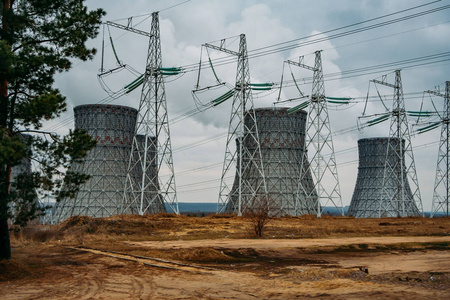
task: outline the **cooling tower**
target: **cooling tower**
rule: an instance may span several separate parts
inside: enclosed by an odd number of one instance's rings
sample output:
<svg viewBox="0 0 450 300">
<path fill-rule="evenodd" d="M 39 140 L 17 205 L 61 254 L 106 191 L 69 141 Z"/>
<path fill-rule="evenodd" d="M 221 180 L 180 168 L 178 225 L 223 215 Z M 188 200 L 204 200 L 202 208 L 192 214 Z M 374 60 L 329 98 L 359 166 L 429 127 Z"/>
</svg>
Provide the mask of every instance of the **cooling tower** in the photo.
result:
<svg viewBox="0 0 450 300">
<path fill-rule="evenodd" d="M 291 114 L 287 113 L 288 108 L 257 108 L 255 112 L 267 191 L 268 195 L 270 214 L 283 215 L 317 214 L 317 197 L 309 200 L 299 189 L 299 182 L 302 175 L 308 167 L 308 162 L 306 158 L 302 167 L 302 157 L 307 157 L 305 148 L 306 112 L 301 111 Z M 238 174 L 236 174 L 230 198 L 225 209 L 226 213 L 236 213 L 238 205 Z M 255 168 L 250 168 L 248 172 L 241 174 L 256 186 L 258 181 L 261 180 L 260 175 Z M 304 177 L 302 184 L 306 191 L 313 194 L 314 184 L 310 174 Z M 244 147 L 248 147 L 251 153 L 255 151 L 257 146 L 253 139 L 243 140 Z M 243 213 L 252 206 L 252 200 L 247 197 L 242 201 L 241 208 Z M 248 112 L 245 117 L 245 121 L 250 129 L 253 121 Z M 249 194 L 245 186 L 241 188 L 243 194 Z M 261 197 L 264 191 L 259 192 Z M 239 149 L 239 143 L 236 148 Z"/>
<path fill-rule="evenodd" d="M 97 141 L 96 147 L 90 151 L 82 163 L 76 163 L 71 166 L 72 171 L 91 175 L 90 179 L 82 186 L 74 199 L 62 199 L 55 208 L 55 216 L 59 222 L 75 215 L 82 215 L 94 217 L 104 217 L 124 213 L 131 213 L 131 211 L 123 211 L 124 186 L 130 155 L 131 147 L 137 116 L 137 110 L 133 108 L 114 105 L 82 105 L 74 108 L 75 122 L 75 128 L 84 129 Z"/>
<path fill-rule="evenodd" d="M 419 216 L 420 212 L 415 204 L 408 181 L 404 160 L 404 140 L 400 150 L 398 138 L 382 138 L 367 138 L 358 140 L 359 158 L 359 163 L 357 179 L 355 188 L 349 209 L 348 214 L 360 218 L 398 217 Z M 402 150 L 403 156 L 398 153 Z M 388 167 L 395 166 L 394 169 Z"/>
</svg>

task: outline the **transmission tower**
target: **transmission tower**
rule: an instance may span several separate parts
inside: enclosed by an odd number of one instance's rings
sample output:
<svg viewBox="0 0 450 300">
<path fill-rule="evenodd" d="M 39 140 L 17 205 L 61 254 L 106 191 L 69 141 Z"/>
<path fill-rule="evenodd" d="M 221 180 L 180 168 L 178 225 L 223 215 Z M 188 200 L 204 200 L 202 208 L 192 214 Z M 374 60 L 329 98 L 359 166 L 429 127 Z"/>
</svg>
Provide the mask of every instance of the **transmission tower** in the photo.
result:
<svg viewBox="0 0 450 300">
<path fill-rule="evenodd" d="M 441 121 L 442 125 L 438 156 L 434 189 L 433 193 L 432 208 L 430 217 L 434 217 L 435 214 L 439 212 L 444 212 L 445 216 L 449 216 L 450 182 L 449 180 L 450 164 L 449 154 L 450 150 L 450 134 L 449 130 L 450 110 L 450 81 L 446 81 L 446 85 L 445 94 L 442 94 L 437 91 L 426 91 L 429 93 L 439 96 L 444 97 L 444 109 L 443 116 L 441 116 Z"/>
<path fill-rule="evenodd" d="M 301 194 L 306 195 L 307 202 L 312 203 L 317 207 L 317 217 L 321 217 L 324 207 L 332 203 L 339 211 L 344 216 L 336 162 L 326 98 L 322 68 L 321 51 L 315 51 L 315 63 L 314 67 L 303 64 L 303 57 L 300 57 L 299 62 L 288 61 L 288 63 L 313 71 L 313 75 L 312 92 L 309 107 L 307 130 L 307 138 L 306 149 L 312 151 L 313 155 L 308 165 L 308 155 L 306 151 L 302 160 L 302 164 L 306 166 L 306 171 L 302 173 L 302 177 L 299 183 L 297 199 Z M 314 189 L 306 188 L 302 184 L 307 178 L 312 174 L 314 181 Z"/>
<path fill-rule="evenodd" d="M 412 147 L 404 100 L 400 70 L 395 70 L 395 84 L 387 83 L 384 75 L 381 81 L 372 79 L 372 82 L 393 88 L 394 90 L 393 108 L 391 112 L 391 118 L 389 138 L 398 140 L 394 143 L 387 143 L 385 164 L 381 197 L 379 204 L 378 215 L 373 217 L 383 217 L 388 212 L 396 211 L 397 217 L 402 217 L 414 215 L 419 215 L 422 210 L 422 205 L 419 188 Z M 393 193 L 391 188 L 392 184 L 397 186 Z M 387 159 L 393 155 L 396 159 Z M 410 162 L 407 166 L 405 158 Z"/>
<path fill-rule="evenodd" d="M 267 194 L 259 139 L 255 112 L 253 109 L 253 101 L 250 83 L 250 77 L 246 39 L 245 35 L 241 33 L 238 53 L 225 48 L 223 39 L 220 46 L 206 44 L 203 46 L 233 55 L 238 57 L 235 90 L 233 100 L 224 160 L 219 193 L 218 208 L 219 213 L 226 211 L 236 213 L 240 216 L 253 204 L 257 197 L 263 196 Z M 227 177 L 234 173 L 232 169 L 233 164 L 236 168 L 235 184 L 232 186 L 227 183 Z M 255 173 L 258 181 L 247 177 L 253 172 L 252 177 L 255 178 Z M 245 123 L 245 116 L 251 121 Z M 236 144 L 236 150 L 233 149 Z"/>
<path fill-rule="evenodd" d="M 175 179 L 167 109 L 166 97 L 163 76 L 172 68 L 162 68 L 161 47 L 158 12 L 153 12 L 152 19 L 148 53 L 138 114 L 138 119 L 132 143 L 132 148 L 126 178 L 124 198 L 124 212 L 128 209 L 135 213 L 141 214 L 161 212 L 158 208 L 165 209 L 160 204 L 163 200 L 177 214 L 179 213 L 176 192 Z"/>
</svg>

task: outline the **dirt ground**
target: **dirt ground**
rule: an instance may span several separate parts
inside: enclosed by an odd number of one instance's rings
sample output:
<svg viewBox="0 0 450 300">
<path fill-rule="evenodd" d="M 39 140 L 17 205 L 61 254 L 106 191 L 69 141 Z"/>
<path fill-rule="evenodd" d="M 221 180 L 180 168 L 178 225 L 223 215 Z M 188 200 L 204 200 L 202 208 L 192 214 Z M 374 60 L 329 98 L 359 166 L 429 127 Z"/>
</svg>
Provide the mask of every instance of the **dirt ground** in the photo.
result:
<svg viewBox="0 0 450 300">
<path fill-rule="evenodd" d="M 253 238 L 247 220 L 240 218 L 195 218 L 161 216 L 152 218 L 73 219 L 59 226 L 45 227 L 31 227 L 12 236 L 13 260 L 0 262 L 0 299 L 298 299 L 309 298 L 332 299 L 401 299 L 450 299 L 450 218 L 423 219 L 419 218 L 366 220 L 347 218 L 325 218 L 321 220 L 310 218 L 285 218 L 272 220 L 262 239 Z"/>
</svg>

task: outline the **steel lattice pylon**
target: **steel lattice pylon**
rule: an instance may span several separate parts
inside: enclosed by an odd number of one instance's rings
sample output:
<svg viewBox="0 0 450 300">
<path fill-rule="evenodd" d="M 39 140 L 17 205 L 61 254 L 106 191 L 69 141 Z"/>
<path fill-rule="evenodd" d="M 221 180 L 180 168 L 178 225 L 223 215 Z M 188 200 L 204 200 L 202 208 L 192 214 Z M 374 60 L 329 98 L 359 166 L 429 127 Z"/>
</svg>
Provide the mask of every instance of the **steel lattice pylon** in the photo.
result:
<svg viewBox="0 0 450 300">
<path fill-rule="evenodd" d="M 439 96 L 444 97 L 444 111 L 441 120 L 442 124 L 437 163 L 435 182 L 433 194 L 432 208 L 430 217 L 434 217 L 436 213 L 442 212 L 447 216 L 449 216 L 450 188 L 449 174 L 450 170 L 450 161 L 449 157 L 450 147 L 450 134 L 449 130 L 450 110 L 450 81 L 446 81 L 446 86 L 445 95 L 431 91 L 426 91 Z"/>
<path fill-rule="evenodd" d="M 228 133 L 218 201 L 218 214 L 225 211 L 236 213 L 240 216 L 249 208 L 258 196 L 262 196 L 267 194 L 260 146 L 255 113 L 253 109 L 253 100 L 250 85 L 250 77 L 246 39 L 245 35 L 241 33 L 240 38 L 239 51 L 236 52 L 222 47 L 223 43 L 220 47 L 206 43 L 204 46 L 234 55 L 238 57 L 235 90 L 232 107 Z M 232 166 L 236 165 L 236 190 L 232 185 L 227 183 L 227 177 L 233 173 Z M 254 180 L 247 178 L 251 171 L 257 173 L 259 180 Z M 245 115 L 253 121 L 245 123 Z M 236 144 L 236 150 L 232 149 L 234 144 Z M 252 149 L 246 146 L 252 144 Z"/>
<path fill-rule="evenodd" d="M 415 215 L 419 215 L 422 210 L 422 205 L 411 142 L 409 128 L 405 108 L 400 70 L 395 70 L 395 84 L 386 83 L 386 76 L 382 81 L 376 80 L 372 80 L 372 82 L 394 88 L 394 95 L 393 108 L 391 114 L 390 132 L 389 137 L 397 139 L 398 143 L 387 143 L 385 164 L 381 197 L 379 203 L 379 207 L 378 214 L 371 217 L 383 217 L 386 212 L 395 211 L 398 217 L 402 217 Z M 391 187 L 392 183 L 391 181 L 394 177 L 397 188 L 393 193 Z M 386 159 L 393 155 L 397 158 L 395 159 Z M 405 159 L 409 159 L 409 164 L 405 164 Z M 408 178 L 410 181 L 408 185 Z"/>
<path fill-rule="evenodd" d="M 166 98 L 162 69 L 162 62 L 158 12 L 153 12 L 148 53 L 138 114 L 138 120 L 133 139 L 125 186 L 124 201 L 124 211 L 130 209 L 134 213 L 142 214 L 166 211 L 160 204 L 163 200 L 177 214 L 179 213 L 176 195 L 176 188 L 168 118 Z"/>
<path fill-rule="evenodd" d="M 307 66 L 300 61 L 299 63 L 288 61 L 288 63 L 313 71 L 313 77 L 312 92 L 309 107 L 308 120 L 306 133 L 307 137 L 306 150 L 313 153 L 309 165 L 299 181 L 298 194 L 298 198 L 306 196 L 306 201 L 312 205 L 317 206 L 317 217 L 321 217 L 324 207 L 332 204 L 344 215 L 336 162 L 331 129 L 326 99 L 322 67 L 321 51 L 315 51 L 315 63 L 314 67 Z M 302 184 L 310 173 L 313 177 L 314 181 L 314 189 L 305 188 Z M 301 164 L 308 164 L 308 155 L 305 150 Z"/>
</svg>

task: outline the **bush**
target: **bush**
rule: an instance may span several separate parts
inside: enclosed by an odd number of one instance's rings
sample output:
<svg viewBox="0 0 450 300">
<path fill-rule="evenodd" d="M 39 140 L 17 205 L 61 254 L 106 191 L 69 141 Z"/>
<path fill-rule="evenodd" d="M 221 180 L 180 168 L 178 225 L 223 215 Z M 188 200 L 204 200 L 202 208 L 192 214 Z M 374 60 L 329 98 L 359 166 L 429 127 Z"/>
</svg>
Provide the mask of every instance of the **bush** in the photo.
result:
<svg viewBox="0 0 450 300">
<path fill-rule="evenodd" d="M 252 227 L 255 237 L 259 238 L 262 237 L 262 233 L 264 228 L 269 222 L 272 218 L 276 217 L 276 210 L 273 200 L 268 197 L 255 197 L 252 202 L 250 206 L 245 209 L 243 216 L 249 220 L 252 225 Z"/>
<path fill-rule="evenodd" d="M 23 238 L 21 239 L 37 242 L 47 242 L 53 240 L 62 239 L 60 238 L 64 235 L 59 231 L 54 229 L 44 228 L 32 226 L 27 226 L 29 227 L 24 227 L 14 232 L 14 236 L 17 238 Z"/>
</svg>

